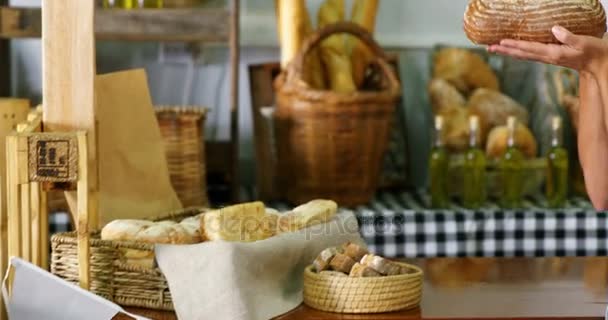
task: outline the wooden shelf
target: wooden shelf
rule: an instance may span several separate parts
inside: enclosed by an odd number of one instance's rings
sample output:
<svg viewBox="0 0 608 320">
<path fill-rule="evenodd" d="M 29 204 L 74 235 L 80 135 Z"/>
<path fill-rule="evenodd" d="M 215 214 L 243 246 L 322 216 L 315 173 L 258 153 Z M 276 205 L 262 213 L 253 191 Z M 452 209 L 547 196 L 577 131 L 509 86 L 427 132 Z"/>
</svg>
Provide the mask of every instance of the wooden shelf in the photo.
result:
<svg viewBox="0 0 608 320">
<path fill-rule="evenodd" d="M 131 10 L 110 10 L 104 9 L 96 10 L 95 17 L 95 28 L 96 38 L 102 40 L 137 41 L 202 42 L 225 42 L 229 41 L 230 25 L 230 10 L 221 8 L 212 8 L 210 9 L 153 9 Z M 39 38 L 41 34 L 41 8 L 0 7 L 0 38 Z"/>
</svg>

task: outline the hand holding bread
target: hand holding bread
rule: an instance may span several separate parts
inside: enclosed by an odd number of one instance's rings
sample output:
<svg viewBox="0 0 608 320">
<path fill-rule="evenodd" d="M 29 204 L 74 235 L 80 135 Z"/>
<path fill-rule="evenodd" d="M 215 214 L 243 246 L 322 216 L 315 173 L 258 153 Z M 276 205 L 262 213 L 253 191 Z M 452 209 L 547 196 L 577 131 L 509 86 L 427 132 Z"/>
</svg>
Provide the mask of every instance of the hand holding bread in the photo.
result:
<svg viewBox="0 0 608 320">
<path fill-rule="evenodd" d="M 568 28 L 576 34 L 600 37 L 606 32 L 606 15 L 600 0 L 470 0 L 464 16 L 464 28 L 469 39 L 478 44 L 497 44 L 504 39 L 522 40 L 545 43 L 557 43 L 562 41 L 551 33 L 551 28 L 558 25 Z"/>
</svg>

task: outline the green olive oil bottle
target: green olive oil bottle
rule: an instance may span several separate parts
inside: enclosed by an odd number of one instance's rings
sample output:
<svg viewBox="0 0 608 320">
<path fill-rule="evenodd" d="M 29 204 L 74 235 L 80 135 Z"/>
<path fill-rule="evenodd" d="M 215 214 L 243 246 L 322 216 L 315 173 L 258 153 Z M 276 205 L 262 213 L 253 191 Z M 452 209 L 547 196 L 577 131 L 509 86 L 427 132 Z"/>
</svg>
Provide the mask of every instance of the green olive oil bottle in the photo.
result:
<svg viewBox="0 0 608 320">
<path fill-rule="evenodd" d="M 480 142 L 479 119 L 476 115 L 469 118 L 469 132 L 470 136 L 469 143 L 469 148 L 465 155 L 464 169 L 463 173 L 464 177 L 463 196 L 463 204 L 466 208 L 473 209 L 478 209 L 484 205 L 486 198 L 486 158 L 484 153 L 480 148 Z"/>
<path fill-rule="evenodd" d="M 514 209 L 522 206 L 523 194 L 523 176 L 522 171 L 524 158 L 522 154 L 518 149 L 516 143 L 516 131 L 517 121 L 515 117 L 509 117 L 507 122 L 508 134 L 507 149 L 500 162 L 499 167 L 501 176 L 502 186 L 501 205 L 507 209 Z"/>
<path fill-rule="evenodd" d="M 429 161 L 430 179 L 431 207 L 436 208 L 447 208 L 449 204 L 449 200 L 447 182 L 449 156 L 443 142 L 443 134 L 444 120 L 442 116 L 436 116 L 434 126 L 434 142 Z"/>
<path fill-rule="evenodd" d="M 563 139 L 562 119 L 559 117 L 554 117 L 552 120 L 552 133 L 551 148 L 547 156 L 547 168 L 546 195 L 549 207 L 554 208 L 563 207 L 567 199 L 568 191 L 568 170 L 569 164 L 568 153 L 563 147 L 562 139 Z"/>
</svg>

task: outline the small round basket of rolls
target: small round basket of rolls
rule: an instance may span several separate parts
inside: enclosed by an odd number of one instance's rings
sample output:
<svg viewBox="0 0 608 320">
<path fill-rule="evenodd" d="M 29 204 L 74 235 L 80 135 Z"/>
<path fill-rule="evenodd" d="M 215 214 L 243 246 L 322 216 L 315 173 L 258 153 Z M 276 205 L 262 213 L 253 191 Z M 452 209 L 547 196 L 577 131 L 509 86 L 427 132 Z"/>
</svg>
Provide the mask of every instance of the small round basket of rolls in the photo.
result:
<svg viewBox="0 0 608 320">
<path fill-rule="evenodd" d="M 313 308 L 327 312 L 346 313 L 382 313 L 415 308 L 419 306 L 422 294 L 423 278 L 423 273 L 418 267 L 404 263 L 390 261 L 382 257 L 367 252 L 364 248 L 352 243 L 347 243 L 342 246 L 325 249 L 304 272 L 304 303 Z"/>
</svg>

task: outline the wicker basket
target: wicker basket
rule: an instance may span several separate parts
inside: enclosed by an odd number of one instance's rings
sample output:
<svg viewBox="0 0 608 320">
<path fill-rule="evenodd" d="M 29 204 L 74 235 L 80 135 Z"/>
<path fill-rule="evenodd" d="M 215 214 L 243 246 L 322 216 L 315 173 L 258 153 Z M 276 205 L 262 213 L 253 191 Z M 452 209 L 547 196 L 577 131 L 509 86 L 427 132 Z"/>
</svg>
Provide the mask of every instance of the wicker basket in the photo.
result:
<svg viewBox="0 0 608 320">
<path fill-rule="evenodd" d="M 205 157 L 204 140 L 202 126 L 205 119 L 206 109 L 197 107 L 163 107 L 157 109 L 157 117 L 162 137 L 164 141 L 171 183 L 184 207 L 199 206 L 207 206 L 208 202 L 205 165 Z"/>
<path fill-rule="evenodd" d="M 131 249 L 154 252 L 154 245 L 129 241 L 112 241 L 100 240 L 99 234 L 93 234 L 90 243 L 91 256 L 90 265 L 90 291 L 120 305 L 173 311 L 173 304 L 167 281 L 159 268 L 148 268 L 130 265 L 120 262 L 121 250 Z M 79 280 L 78 269 L 77 244 L 77 232 L 55 234 L 51 239 L 52 254 L 51 259 L 51 272 L 56 275 L 66 280 L 77 284 Z M 196 215 L 201 212 L 201 208 L 192 208 L 172 213 L 154 220 L 177 220 Z"/>
<path fill-rule="evenodd" d="M 406 264 L 402 264 L 410 269 L 412 273 L 394 276 L 361 278 L 339 277 L 317 273 L 313 271 L 313 266 L 306 267 L 304 274 L 304 303 L 313 308 L 328 312 L 349 313 L 381 313 L 414 308 L 419 306 L 422 294 L 423 274 L 420 268 Z"/>
<path fill-rule="evenodd" d="M 386 150 L 396 104 L 400 95 L 400 84 L 384 53 L 365 30 L 355 24 L 343 22 L 328 26 L 311 36 L 304 45 L 302 50 L 286 70 L 275 81 L 277 109 L 275 114 L 280 183 L 287 192 L 287 199 L 293 203 L 301 203 L 317 198 L 331 198 L 346 206 L 353 206 L 366 203 L 371 199 L 377 188 L 383 157 Z M 381 78 L 375 91 L 363 91 L 346 94 L 312 89 L 302 79 L 304 57 L 324 39 L 336 33 L 350 33 L 368 45 L 376 57 L 375 62 L 383 76 Z"/>
</svg>

